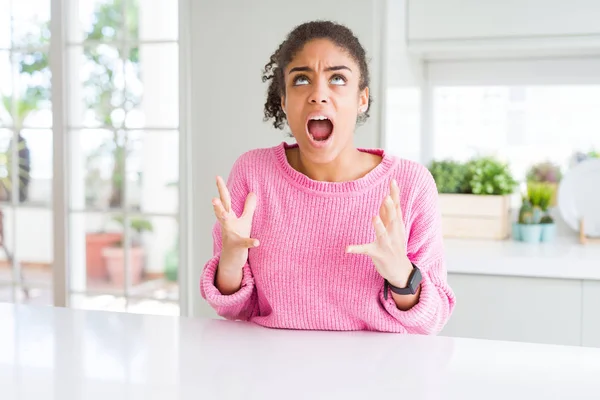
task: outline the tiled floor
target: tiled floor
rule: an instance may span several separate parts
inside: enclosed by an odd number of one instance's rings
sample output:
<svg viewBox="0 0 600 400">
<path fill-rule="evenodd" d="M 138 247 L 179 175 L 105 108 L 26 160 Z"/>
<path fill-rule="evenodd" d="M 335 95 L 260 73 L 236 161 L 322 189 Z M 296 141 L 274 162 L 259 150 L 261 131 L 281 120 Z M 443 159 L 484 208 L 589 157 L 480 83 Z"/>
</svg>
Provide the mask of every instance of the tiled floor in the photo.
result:
<svg viewBox="0 0 600 400">
<path fill-rule="evenodd" d="M 71 303 L 74 308 L 105 310 L 149 314 L 172 315 L 179 315 L 178 296 L 178 288 L 177 283 L 161 279 L 146 280 L 130 289 L 130 295 L 134 297 L 127 300 L 123 295 L 123 288 L 114 286 L 104 281 L 89 281 L 86 289 L 93 293 L 72 294 Z M 30 296 L 25 296 L 23 290 L 17 290 L 16 294 L 18 303 L 37 305 L 52 305 L 52 277 L 50 269 L 40 268 L 31 268 L 24 271 L 25 281 Z M 15 302 L 11 283 L 12 277 L 11 269 L 0 267 L 0 302 Z"/>
</svg>

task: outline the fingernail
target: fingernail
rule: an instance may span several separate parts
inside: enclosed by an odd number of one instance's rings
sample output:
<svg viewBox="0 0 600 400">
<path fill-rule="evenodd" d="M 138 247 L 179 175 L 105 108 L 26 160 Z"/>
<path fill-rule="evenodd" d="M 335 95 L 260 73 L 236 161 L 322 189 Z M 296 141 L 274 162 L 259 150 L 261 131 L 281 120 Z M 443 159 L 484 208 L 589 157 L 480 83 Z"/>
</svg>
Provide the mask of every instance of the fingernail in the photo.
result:
<svg viewBox="0 0 600 400">
<path fill-rule="evenodd" d="M 392 181 L 393 186 L 397 187 L 398 185 L 396 180 L 394 178 Z"/>
<path fill-rule="evenodd" d="M 256 247 L 260 246 L 259 245 L 259 241 L 258 240 L 254 240 L 253 242 L 253 246 Z"/>
</svg>

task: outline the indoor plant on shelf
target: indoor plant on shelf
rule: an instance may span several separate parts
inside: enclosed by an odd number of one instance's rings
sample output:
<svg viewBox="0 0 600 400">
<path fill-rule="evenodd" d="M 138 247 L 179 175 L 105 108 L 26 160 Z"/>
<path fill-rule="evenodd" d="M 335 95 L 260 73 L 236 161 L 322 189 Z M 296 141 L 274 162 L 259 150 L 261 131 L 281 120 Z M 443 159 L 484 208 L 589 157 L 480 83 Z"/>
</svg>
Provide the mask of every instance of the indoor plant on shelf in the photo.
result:
<svg viewBox="0 0 600 400">
<path fill-rule="evenodd" d="M 429 168 L 438 189 L 442 219 L 443 233 L 445 237 L 492 239 L 502 240 L 510 236 L 510 196 L 514 191 L 517 184 L 510 171 L 508 165 L 492 157 L 476 157 L 465 163 L 447 160 L 431 162 Z"/>
<path fill-rule="evenodd" d="M 130 218 L 129 222 L 131 234 L 131 246 L 129 247 L 130 261 L 129 265 L 130 273 L 130 283 L 133 285 L 139 283 L 142 277 L 145 259 L 145 253 L 142 244 L 142 234 L 145 232 L 151 232 L 153 229 L 151 222 L 142 218 Z M 125 280 L 125 251 L 122 240 L 113 245 L 105 248 L 102 251 L 110 281 L 116 285 L 122 286 Z M 124 227 L 124 222 L 123 218 L 119 216 L 113 219 Z"/>
<path fill-rule="evenodd" d="M 527 186 L 527 194 L 522 197 L 522 204 L 519 213 L 518 222 L 514 225 L 513 234 L 514 239 L 529 243 L 548 242 L 554 239 L 556 231 L 555 223 L 549 213 L 549 207 L 553 194 L 553 187 L 550 183 L 529 182 Z"/>
<path fill-rule="evenodd" d="M 562 171 L 560 166 L 551 162 L 547 161 L 545 162 L 537 163 L 532 166 L 527 173 L 527 182 L 540 183 L 547 183 L 548 189 L 546 190 L 551 190 L 551 197 L 549 205 L 556 205 L 556 195 L 559 184 L 562 178 Z"/>
</svg>

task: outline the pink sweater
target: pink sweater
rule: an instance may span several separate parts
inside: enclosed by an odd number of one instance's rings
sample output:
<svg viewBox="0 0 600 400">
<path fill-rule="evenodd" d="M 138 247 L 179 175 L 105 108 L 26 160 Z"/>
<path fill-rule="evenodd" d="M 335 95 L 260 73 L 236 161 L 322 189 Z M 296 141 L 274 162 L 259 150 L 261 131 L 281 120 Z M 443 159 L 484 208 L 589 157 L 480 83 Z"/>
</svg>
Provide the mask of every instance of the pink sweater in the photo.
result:
<svg viewBox="0 0 600 400">
<path fill-rule="evenodd" d="M 216 223 L 213 230 L 214 256 L 206 263 L 200 282 L 201 294 L 219 315 L 228 319 L 248 320 L 267 327 L 278 328 L 324 330 L 370 330 L 405 333 L 434 334 L 441 330 L 451 315 L 456 299 L 447 283 L 437 190 L 430 172 L 418 163 L 394 157 L 380 150 L 360 149 L 384 156 L 382 162 L 362 179 L 346 182 L 324 182 L 312 180 L 292 168 L 287 161 L 285 148 L 291 146 L 284 142 L 275 147 L 249 151 L 237 159 L 230 173 L 227 184 L 231 194 L 233 210 L 240 216 L 247 194 L 251 191 L 257 195 L 257 206 L 254 216 L 251 237 L 260 240 L 260 246 L 249 250 L 248 262 L 243 268 L 242 289 L 231 295 L 222 295 L 214 284 L 221 248 L 220 225 Z M 384 297 L 384 279 L 379 275 L 368 256 L 345 253 L 346 245 L 372 242 L 375 238 L 372 216 L 377 215 L 383 199 L 389 192 L 389 184 L 394 177 L 401 189 L 401 202 L 407 235 L 408 258 L 421 269 L 423 277 L 419 303 L 407 311 L 398 310 L 391 295 Z"/>
</svg>

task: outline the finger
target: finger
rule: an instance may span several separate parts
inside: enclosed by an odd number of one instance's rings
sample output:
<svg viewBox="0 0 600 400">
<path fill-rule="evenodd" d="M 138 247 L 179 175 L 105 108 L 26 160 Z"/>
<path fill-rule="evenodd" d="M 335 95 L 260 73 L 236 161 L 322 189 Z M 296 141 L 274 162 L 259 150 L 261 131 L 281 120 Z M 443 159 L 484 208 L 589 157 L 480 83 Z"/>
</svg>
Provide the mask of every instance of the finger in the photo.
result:
<svg viewBox="0 0 600 400">
<path fill-rule="evenodd" d="M 228 214 L 224 208 L 222 203 L 220 199 L 216 198 L 213 198 L 212 202 L 215 215 L 219 220 L 223 222 L 227 220 Z"/>
<path fill-rule="evenodd" d="M 259 243 L 258 239 L 252 238 L 243 237 L 238 234 L 232 231 L 229 235 L 229 242 L 234 246 L 238 248 L 251 248 L 258 247 Z"/>
<path fill-rule="evenodd" d="M 217 185 L 220 197 L 220 199 L 226 211 L 229 212 L 231 209 L 231 199 L 230 194 L 223 179 L 219 176 L 217 178 Z"/>
<path fill-rule="evenodd" d="M 241 217 L 248 217 L 252 218 L 256 208 L 256 196 L 253 192 L 249 193 L 246 199 L 244 209 Z"/>
<path fill-rule="evenodd" d="M 241 247 L 250 248 L 258 247 L 260 242 L 256 239 L 252 238 L 245 238 L 239 237 L 237 244 Z"/>
<path fill-rule="evenodd" d="M 358 254 L 370 255 L 374 254 L 375 250 L 375 244 L 373 243 L 368 243 L 370 244 L 356 245 L 351 245 L 347 246 L 346 251 L 347 253 Z"/>
<path fill-rule="evenodd" d="M 385 226 L 388 227 L 391 221 L 391 218 L 389 214 L 388 208 L 386 204 L 387 200 L 389 196 L 386 196 L 382 202 L 379 211 L 380 218 L 381 218 Z"/>
<path fill-rule="evenodd" d="M 396 214 L 396 218 L 401 222 L 403 223 L 403 216 L 400 204 L 400 190 L 397 182 L 394 178 L 394 180 L 392 180 L 392 187 L 391 191 L 392 197 L 395 207 Z"/>
<path fill-rule="evenodd" d="M 396 208 L 392 199 L 390 196 L 387 196 L 385 201 L 385 205 L 390 222 L 394 221 L 396 218 Z M 385 226 L 389 228 L 389 224 Z"/>
<path fill-rule="evenodd" d="M 390 191 L 391 197 L 395 206 L 399 208 L 400 202 L 400 195 L 399 197 L 400 192 L 399 187 L 397 182 L 394 178 L 391 183 L 391 187 Z"/>
<path fill-rule="evenodd" d="M 388 236 L 386 228 L 381 219 L 378 215 L 373 218 L 373 225 L 376 232 L 378 242 L 379 241 L 383 241 L 387 240 Z"/>
</svg>

